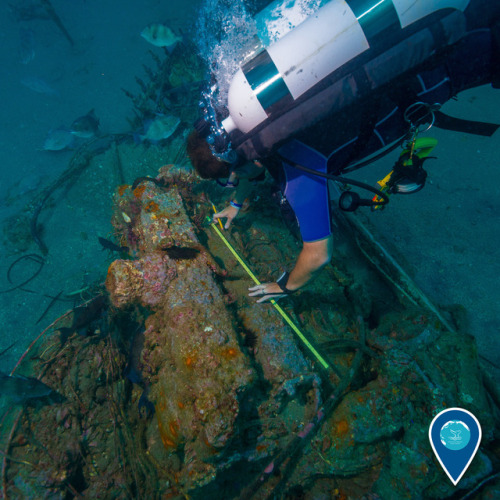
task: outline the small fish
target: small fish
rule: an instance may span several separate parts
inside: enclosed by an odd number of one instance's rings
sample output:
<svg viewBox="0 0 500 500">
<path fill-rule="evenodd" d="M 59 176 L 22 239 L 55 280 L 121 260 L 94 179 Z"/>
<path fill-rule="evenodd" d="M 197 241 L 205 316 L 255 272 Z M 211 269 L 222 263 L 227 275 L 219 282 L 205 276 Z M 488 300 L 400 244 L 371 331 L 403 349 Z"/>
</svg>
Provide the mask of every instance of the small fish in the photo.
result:
<svg viewBox="0 0 500 500">
<path fill-rule="evenodd" d="M 98 320 L 102 317 L 106 304 L 106 300 L 103 295 L 99 295 L 85 305 L 77 306 L 73 311 L 72 323 L 70 327 L 64 327 L 57 329 L 60 333 L 60 340 L 62 346 L 69 337 L 69 336 L 75 332 L 83 336 L 87 335 L 88 328 L 94 321 Z"/>
<path fill-rule="evenodd" d="M 160 114 L 145 126 L 145 132 L 143 135 L 139 135 L 140 141 L 148 141 L 152 143 L 157 143 L 170 137 L 176 130 L 180 122 L 179 118 L 172 115 L 167 115 Z"/>
<path fill-rule="evenodd" d="M 45 384 L 36 378 L 17 375 L 7 375 L 0 371 L 0 394 L 18 402 L 22 402 L 33 399 L 41 398 L 52 395 L 55 391 Z"/>
<path fill-rule="evenodd" d="M 76 119 L 72 124 L 70 128 L 70 132 L 74 135 L 78 137 L 88 139 L 98 135 L 99 130 L 99 121 L 95 113 L 93 108 L 87 114 Z"/>
<path fill-rule="evenodd" d="M 19 33 L 20 39 L 20 46 L 19 50 L 20 62 L 25 65 L 32 61 L 35 56 L 35 36 L 33 30 L 24 28 L 21 28 Z"/>
<path fill-rule="evenodd" d="M 21 79 L 21 84 L 26 87 L 33 91 L 41 94 L 52 95 L 58 95 L 58 92 L 52 87 L 44 80 L 40 78 L 33 76 L 28 76 Z"/>
<path fill-rule="evenodd" d="M 75 139 L 74 135 L 67 129 L 61 127 L 57 129 L 49 131 L 49 132 L 46 138 L 42 149 L 46 151 L 60 151 L 64 150 L 69 149 L 73 146 Z"/>
<path fill-rule="evenodd" d="M 144 347 L 145 338 L 143 325 L 130 320 L 125 327 L 131 335 L 128 360 L 127 364 L 123 371 L 123 376 L 129 380 L 133 384 L 138 385 L 144 389 L 138 403 L 139 416 L 148 418 L 154 414 L 155 410 L 154 406 L 148 398 L 149 386 L 142 376 L 141 361 L 141 354 Z"/>
<path fill-rule="evenodd" d="M 200 254 L 200 250 L 196 248 L 188 247 L 174 246 L 163 248 L 161 249 L 166 252 L 169 257 L 174 260 L 191 260 L 195 258 Z"/>
<path fill-rule="evenodd" d="M 124 376 L 129 379 L 132 383 L 140 385 L 143 383 L 143 379 L 141 371 L 141 354 L 144 347 L 145 337 L 143 328 L 139 325 L 137 325 L 130 343 L 128 361 L 123 373 Z"/>
<path fill-rule="evenodd" d="M 142 418 L 149 418 L 154 415 L 155 411 L 155 407 L 153 403 L 148 399 L 149 389 L 148 385 L 144 390 L 140 398 L 138 403 L 138 407 L 139 413 Z"/>
<path fill-rule="evenodd" d="M 98 237 L 99 242 L 103 248 L 114 252 L 124 253 L 128 253 L 129 249 L 127 246 L 120 246 L 107 239 L 102 237 Z"/>
<path fill-rule="evenodd" d="M 7 188 L 5 199 L 6 206 L 10 206 L 25 197 L 34 196 L 35 192 L 40 190 L 47 182 L 47 178 L 45 175 L 37 174 L 27 176 L 23 176 L 12 185 Z"/>
<path fill-rule="evenodd" d="M 163 24 L 159 23 L 154 23 L 149 25 L 143 29 L 140 35 L 148 42 L 158 47 L 170 47 L 174 45 L 178 42 L 182 40 L 182 37 L 176 35 L 170 28 Z"/>
<path fill-rule="evenodd" d="M 45 6 L 38 3 L 27 2 L 25 5 L 17 5 L 9 4 L 9 9 L 18 23 L 21 21 L 44 20 L 50 20 L 51 18 Z M 25 2 L 18 2 L 23 4 Z"/>
</svg>

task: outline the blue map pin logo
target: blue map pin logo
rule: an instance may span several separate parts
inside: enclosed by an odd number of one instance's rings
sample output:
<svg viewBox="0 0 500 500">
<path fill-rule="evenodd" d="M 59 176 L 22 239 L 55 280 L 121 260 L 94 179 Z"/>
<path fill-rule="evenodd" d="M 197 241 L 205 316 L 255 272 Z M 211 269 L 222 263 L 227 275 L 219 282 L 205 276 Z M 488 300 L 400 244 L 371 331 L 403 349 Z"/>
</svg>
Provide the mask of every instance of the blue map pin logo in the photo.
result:
<svg viewBox="0 0 500 500">
<path fill-rule="evenodd" d="M 435 416 L 429 427 L 429 439 L 433 450 L 438 460 L 451 481 L 456 486 L 470 465 L 479 447 L 482 436 L 482 432 L 480 424 L 476 417 L 470 412 L 464 409 L 458 408 L 450 408 L 442 411 Z"/>
</svg>

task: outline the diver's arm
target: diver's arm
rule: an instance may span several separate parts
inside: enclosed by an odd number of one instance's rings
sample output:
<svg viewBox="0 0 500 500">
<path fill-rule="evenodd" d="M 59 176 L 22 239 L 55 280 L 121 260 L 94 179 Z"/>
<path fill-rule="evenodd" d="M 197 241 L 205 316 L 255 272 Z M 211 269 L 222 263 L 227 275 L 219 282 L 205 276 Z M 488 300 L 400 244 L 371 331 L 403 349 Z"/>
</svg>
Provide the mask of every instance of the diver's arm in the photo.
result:
<svg viewBox="0 0 500 500">
<path fill-rule="evenodd" d="M 300 288 L 306 284 L 331 260 L 333 251 L 333 239 L 331 235 L 326 238 L 312 242 L 304 242 L 303 247 L 300 253 L 294 268 L 290 273 L 286 287 L 287 290 L 294 291 Z M 275 299 L 286 295 L 277 283 L 266 283 L 250 288 L 249 296 L 262 297 L 257 301 L 258 303 L 275 298 Z"/>
<path fill-rule="evenodd" d="M 239 183 L 235 189 L 230 200 L 230 204 L 221 211 L 213 215 L 213 220 L 221 219 L 227 219 L 224 226 L 225 230 L 229 228 L 233 220 L 238 214 L 243 203 L 250 194 L 254 186 L 252 184 L 248 179 L 239 179 Z"/>
<path fill-rule="evenodd" d="M 231 201 L 240 205 L 242 205 L 245 200 L 249 197 L 254 188 L 254 184 L 250 180 L 246 178 L 239 178 L 239 182 L 233 194 L 232 193 Z"/>
<path fill-rule="evenodd" d="M 253 180 L 261 174 L 264 167 L 259 161 L 255 161 L 246 164 L 243 169 L 237 169 L 235 172 L 239 182 L 233 194 L 232 201 L 238 204 L 242 205 L 243 203 L 249 196 L 256 186 Z"/>
<path fill-rule="evenodd" d="M 304 242 L 303 247 L 300 253 L 294 268 L 290 274 L 286 288 L 292 291 L 302 287 L 312 279 L 325 265 L 329 263 L 332 257 L 333 249 L 333 239 L 331 235 L 324 239 L 312 242 Z"/>
<path fill-rule="evenodd" d="M 254 162 L 244 169 L 244 176 L 238 175 L 238 171 L 235 171 L 239 181 L 234 191 L 230 200 L 230 205 L 225 208 L 220 212 L 214 214 L 213 219 L 214 221 L 221 218 L 226 218 L 226 222 L 224 226 L 225 230 L 229 228 L 233 219 L 237 216 L 244 201 L 249 197 L 255 186 L 252 180 L 256 177 L 261 174 L 263 165 L 258 162 Z"/>
</svg>

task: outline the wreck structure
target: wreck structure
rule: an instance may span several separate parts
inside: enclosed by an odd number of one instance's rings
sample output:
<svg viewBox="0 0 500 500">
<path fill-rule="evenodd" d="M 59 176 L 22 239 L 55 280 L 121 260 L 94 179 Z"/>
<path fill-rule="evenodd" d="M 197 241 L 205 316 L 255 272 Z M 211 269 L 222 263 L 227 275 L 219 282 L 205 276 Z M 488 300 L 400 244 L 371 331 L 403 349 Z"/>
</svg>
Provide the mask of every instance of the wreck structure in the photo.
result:
<svg viewBox="0 0 500 500">
<path fill-rule="evenodd" d="M 156 177 L 139 178 L 134 185 L 121 185 L 116 189 L 112 222 L 124 256 L 111 262 L 102 292 L 104 309 L 88 338 L 72 334 L 61 347 L 56 332 L 39 349 L 40 378 L 64 399 L 26 407 L 4 446 L 3 493 L 9 499 L 29 491 L 36 497 L 94 496 L 104 491 L 126 498 L 212 498 L 223 493 L 224 498 L 315 498 L 332 495 L 337 498 L 361 498 L 368 493 L 383 498 L 448 498 L 456 492 L 434 460 L 426 435 L 429 423 L 440 410 L 454 405 L 469 408 L 485 428 L 482 447 L 463 481 L 464 490 L 496 491 L 494 446 L 496 410 L 483 384 L 473 338 L 449 330 L 429 311 L 411 304 L 381 281 L 379 272 L 361 264 L 352 247 L 344 261 L 341 254 L 310 289 L 282 304 L 291 319 L 328 362 L 324 368 L 273 306 L 256 304 L 245 293 L 252 282 L 206 219 L 218 194 L 187 169 L 170 165 L 162 167 Z M 261 204 L 259 217 L 243 217 L 227 237 L 234 248 L 262 280 L 271 279 L 298 254 L 298 245 L 274 213 L 271 202 Z M 72 324 L 71 314 L 52 328 L 60 330 Z"/>
</svg>

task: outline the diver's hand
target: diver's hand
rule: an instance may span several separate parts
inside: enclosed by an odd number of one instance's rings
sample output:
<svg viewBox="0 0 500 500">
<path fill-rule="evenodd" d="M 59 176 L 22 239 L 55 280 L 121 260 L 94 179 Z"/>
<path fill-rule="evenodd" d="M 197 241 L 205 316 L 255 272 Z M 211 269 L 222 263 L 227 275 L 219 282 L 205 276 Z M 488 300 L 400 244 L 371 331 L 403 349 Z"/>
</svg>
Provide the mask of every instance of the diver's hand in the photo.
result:
<svg viewBox="0 0 500 500">
<path fill-rule="evenodd" d="M 214 214 L 213 216 L 213 220 L 215 223 L 218 219 L 225 218 L 227 219 L 224 228 L 227 229 L 229 228 L 234 218 L 238 215 L 240 208 L 230 205 L 220 212 Z"/>
<path fill-rule="evenodd" d="M 277 300 L 287 295 L 281 289 L 277 283 L 265 283 L 249 288 L 250 293 L 249 294 L 250 297 L 260 297 L 257 303 L 262 303 L 268 301 L 272 299 Z"/>
</svg>

